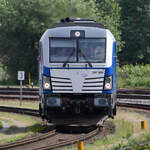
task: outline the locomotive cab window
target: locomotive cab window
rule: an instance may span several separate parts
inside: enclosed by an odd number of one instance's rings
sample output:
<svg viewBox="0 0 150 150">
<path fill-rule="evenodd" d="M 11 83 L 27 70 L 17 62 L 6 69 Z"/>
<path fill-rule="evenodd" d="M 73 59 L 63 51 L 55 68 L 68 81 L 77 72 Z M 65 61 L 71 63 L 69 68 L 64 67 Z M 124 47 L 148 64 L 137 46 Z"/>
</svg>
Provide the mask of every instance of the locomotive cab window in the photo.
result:
<svg viewBox="0 0 150 150">
<path fill-rule="evenodd" d="M 56 38 L 54 39 L 50 39 L 50 54 L 49 58 L 50 62 L 77 62 L 81 63 L 85 62 L 96 63 L 104 63 L 106 59 L 106 39 L 104 38 L 82 38 L 74 39 Z"/>
<path fill-rule="evenodd" d="M 51 39 L 50 42 L 50 62 L 66 62 L 64 61 L 75 62 L 76 60 L 76 41 L 72 39 Z"/>
<path fill-rule="evenodd" d="M 86 62 L 88 60 L 90 62 L 105 62 L 106 52 L 106 46 L 105 46 L 106 44 L 105 39 L 80 39 L 79 42 L 79 62 Z"/>
</svg>

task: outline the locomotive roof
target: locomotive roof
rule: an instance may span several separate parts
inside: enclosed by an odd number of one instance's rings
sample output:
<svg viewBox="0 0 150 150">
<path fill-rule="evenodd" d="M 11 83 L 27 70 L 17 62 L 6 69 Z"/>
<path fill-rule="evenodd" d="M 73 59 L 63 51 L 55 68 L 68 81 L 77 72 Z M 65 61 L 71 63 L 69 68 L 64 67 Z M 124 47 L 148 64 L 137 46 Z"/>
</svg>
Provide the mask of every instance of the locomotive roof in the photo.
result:
<svg viewBox="0 0 150 150">
<path fill-rule="evenodd" d="M 104 25 L 96 22 L 94 20 L 86 18 L 67 18 L 65 19 L 61 19 L 61 22 L 59 23 L 54 24 L 52 27 L 52 28 L 61 27 L 76 26 L 81 26 L 92 27 L 96 27 L 106 29 Z"/>
</svg>

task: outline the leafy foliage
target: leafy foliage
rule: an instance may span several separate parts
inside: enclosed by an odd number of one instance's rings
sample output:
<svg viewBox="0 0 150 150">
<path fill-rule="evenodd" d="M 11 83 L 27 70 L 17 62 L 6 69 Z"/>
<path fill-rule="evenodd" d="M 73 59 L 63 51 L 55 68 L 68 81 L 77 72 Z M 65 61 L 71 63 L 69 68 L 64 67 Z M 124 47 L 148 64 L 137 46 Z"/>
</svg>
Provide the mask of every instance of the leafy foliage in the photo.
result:
<svg viewBox="0 0 150 150">
<path fill-rule="evenodd" d="M 8 56 L 7 71 L 10 76 L 12 82 L 15 84 L 17 83 L 17 70 L 24 70 L 27 76 L 30 71 L 33 79 L 37 79 L 38 73 L 38 66 L 37 62 L 38 54 L 38 42 L 41 36 L 45 30 L 51 26 L 54 22 L 58 22 L 62 18 L 69 16 L 69 1 L 63 0 L 10 0 L 0 0 L 0 15 L 2 26 L 0 29 L 0 56 L 4 56 L 4 55 Z M 87 16 L 90 8 L 86 3 L 81 0 L 77 2 L 77 1 L 73 0 L 73 11 L 74 15 L 81 17 Z"/>
<path fill-rule="evenodd" d="M 129 63 L 131 64 L 142 63 L 146 64 L 150 62 L 150 58 L 149 60 L 150 54 L 150 43 L 149 45 L 150 37 L 150 27 L 149 29 L 150 21 L 150 1 L 144 0 L 143 1 L 139 0 L 119 0 L 120 5 L 122 9 L 121 12 L 121 14 L 122 26 L 120 27 L 122 32 L 122 38 L 125 42 L 125 44 L 123 50 L 119 55 L 120 62 L 121 64 L 125 64 Z"/>
<path fill-rule="evenodd" d="M 120 6 L 119 5 L 116 1 L 104 0 L 94 0 L 95 3 L 93 11 L 94 11 L 95 15 L 95 20 L 105 25 L 106 27 L 107 28 L 112 32 L 117 42 L 118 49 L 117 50 L 118 52 L 121 51 L 122 47 L 124 42 L 121 39 L 121 30 L 119 28 L 121 24 L 120 16 L 121 10 Z"/>
<path fill-rule="evenodd" d="M 118 75 L 117 73 L 118 79 L 118 87 L 120 88 L 125 87 L 140 88 L 138 87 L 142 88 L 140 87 L 146 88 L 150 87 L 150 75 L 149 77 L 150 71 L 150 65 L 138 65 L 134 66 L 131 64 L 129 65 L 125 65 L 121 67 L 118 68 Z"/>
<path fill-rule="evenodd" d="M 17 84 L 17 70 L 24 70 L 26 73 L 31 72 L 32 80 L 38 78 L 38 60 L 37 62 L 38 54 L 38 42 L 41 36 L 46 29 L 50 27 L 53 23 L 58 22 L 62 18 L 68 17 L 70 14 L 70 1 L 64 0 L 0 0 L 0 22 L 2 25 L 0 28 L 0 58 L 8 58 L 2 63 L 5 63 L 5 69 L 9 75 L 10 80 L 13 84 Z M 91 18 L 105 25 L 114 35 L 117 42 L 120 65 L 129 63 L 132 64 L 141 63 L 146 64 L 150 62 L 150 43 L 149 45 L 150 37 L 150 30 L 149 26 L 150 22 L 150 1 L 144 0 L 145 1 L 137 0 L 125 0 L 127 1 L 119 0 L 72 0 L 72 17 L 82 17 Z M 140 81 L 142 85 L 143 80 L 139 78 L 139 83 Z"/>
</svg>

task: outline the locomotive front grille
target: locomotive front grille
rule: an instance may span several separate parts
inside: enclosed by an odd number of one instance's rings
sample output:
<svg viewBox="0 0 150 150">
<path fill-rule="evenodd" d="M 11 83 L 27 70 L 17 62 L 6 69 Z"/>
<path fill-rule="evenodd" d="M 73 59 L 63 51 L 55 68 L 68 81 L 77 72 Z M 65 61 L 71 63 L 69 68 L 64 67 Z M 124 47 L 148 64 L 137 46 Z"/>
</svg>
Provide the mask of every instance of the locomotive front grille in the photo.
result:
<svg viewBox="0 0 150 150">
<path fill-rule="evenodd" d="M 63 92 L 67 91 L 65 92 L 73 91 L 72 84 L 71 80 L 69 78 L 55 77 L 51 77 L 52 90 L 55 92 L 56 91 Z"/>
<path fill-rule="evenodd" d="M 51 75 L 51 81 L 52 89 L 53 93 L 102 93 L 103 89 L 104 79 L 105 69 L 88 69 L 90 70 L 84 69 L 69 69 L 65 70 L 61 69 L 52 69 L 50 73 Z"/>
<path fill-rule="evenodd" d="M 103 89 L 103 85 L 104 77 L 97 77 L 93 78 L 85 78 L 85 80 L 83 84 L 82 91 L 94 91 L 92 92 L 97 91 L 102 91 Z"/>
</svg>

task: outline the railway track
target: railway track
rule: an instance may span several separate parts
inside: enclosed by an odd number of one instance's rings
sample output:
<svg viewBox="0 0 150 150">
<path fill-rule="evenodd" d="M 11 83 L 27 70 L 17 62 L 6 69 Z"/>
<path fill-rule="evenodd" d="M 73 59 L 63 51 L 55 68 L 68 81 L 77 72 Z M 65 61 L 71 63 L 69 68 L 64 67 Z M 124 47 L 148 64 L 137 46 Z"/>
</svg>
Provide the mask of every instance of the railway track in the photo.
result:
<svg viewBox="0 0 150 150">
<path fill-rule="evenodd" d="M 6 149 L 5 150 L 12 148 L 16 148 L 23 145 L 35 142 L 48 138 L 54 136 L 56 134 L 56 130 L 51 130 L 53 131 L 50 131 L 42 135 L 34 137 L 28 139 L 24 139 L 16 142 L 10 143 L 4 145 L 0 145 L 0 149 L 4 149 L 2 150 Z"/>
<path fill-rule="evenodd" d="M 24 149 L 37 150 L 47 150 L 56 149 L 61 147 L 61 148 L 65 146 L 69 146 L 70 145 L 75 144 L 80 141 L 84 141 L 84 142 L 91 138 L 96 136 L 98 134 L 103 132 L 103 130 L 105 130 L 103 134 L 104 135 L 106 135 L 108 133 L 108 129 L 106 128 L 109 128 L 108 125 L 103 126 L 105 127 L 98 129 L 100 128 L 96 128 L 92 131 L 87 133 L 75 134 L 70 133 L 72 134 L 70 134 L 62 133 L 58 131 L 56 131 L 55 135 L 52 136 L 45 139 L 41 139 L 40 141 L 30 143 L 30 144 L 20 146 L 16 145 L 18 146 L 10 149 L 13 150 L 17 150 L 15 149 L 20 150 Z"/>
<path fill-rule="evenodd" d="M 84 141 L 96 135 L 100 132 L 99 128 L 96 128 L 95 130 L 89 133 L 82 135 L 80 135 L 75 138 L 72 137 L 72 138 L 62 141 L 58 142 L 60 143 L 55 143 L 44 146 L 39 147 L 37 148 L 38 147 L 31 149 L 34 150 L 46 150 L 53 149 L 69 145 L 77 143 L 79 141 Z"/>
<path fill-rule="evenodd" d="M 35 109 L 31 109 L 23 108 L 14 107 L 0 106 L 0 111 L 6 112 L 10 112 L 22 114 L 34 116 L 39 117 L 39 111 Z"/>
<path fill-rule="evenodd" d="M 77 136 L 76 135 L 69 137 L 69 136 L 71 135 L 67 135 L 68 137 L 69 138 L 65 139 L 59 138 L 63 136 L 62 133 L 56 131 L 56 129 L 51 131 L 49 131 L 45 133 L 42 135 L 26 139 L 25 139 L 15 142 L 3 145 L 0 145 L 0 149 L 4 149 L 19 150 L 23 149 L 40 150 L 44 150 L 53 149 L 65 146 L 74 144 L 78 142 L 79 141 L 85 141 L 90 138 L 95 136 L 96 135 L 100 132 L 99 128 L 96 128 L 96 129 L 91 132 L 90 132 L 86 134 L 81 134 Z M 5 109 L 5 111 L 10 111 L 14 112 L 14 108 L 8 107 L 0 107 L 0 111 Z M 30 110 L 31 109 L 19 109 L 21 110 L 17 112 L 19 113 L 20 111 L 21 113 L 24 112 L 23 114 L 28 113 Z M 144 109 L 145 109 L 145 107 L 143 108 L 142 105 L 139 107 L 135 107 L 139 109 L 139 108 Z M 50 142 L 51 141 L 55 140 L 53 139 L 58 139 L 57 142 Z M 33 113 L 34 116 L 34 110 L 32 110 L 31 111 L 30 116 Z M 121 105 L 121 106 L 125 107 L 129 105 Z M 103 124 L 103 122 L 100 123 Z M 104 119 L 103 121 L 105 121 Z M 47 142 L 48 140 L 49 142 Z"/>
<path fill-rule="evenodd" d="M 29 148 L 28 144 L 29 145 L 35 143 L 32 149 L 31 147 L 30 149 L 37 150 L 39 149 L 40 150 L 52 149 L 60 147 L 65 146 L 76 143 L 79 141 L 86 140 L 94 136 L 100 132 L 100 128 L 96 128 L 91 132 L 84 134 L 83 133 L 77 136 L 73 135 L 76 137 L 67 138 L 67 140 L 65 140 L 59 141 L 55 143 L 49 144 L 42 146 L 34 148 L 35 145 L 37 145 L 36 143 L 38 142 L 42 143 L 41 142 L 48 139 L 52 141 L 53 141 L 53 139 L 57 138 L 62 136 L 60 132 L 56 132 L 56 129 L 47 132 L 42 134 L 42 135 L 17 141 L 12 143 L 9 143 L 4 145 L 0 145 L 0 149 L 24 149 L 23 147 L 27 145 Z M 0 106 L 0 111 L 9 112 L 24 114 L 25 114 L 38 117 L 38 111 L 33 109 L 26 109 L 22 108 L 10 107 Z M 104 122 L 107 118 L 108 117 L 103 117 L 99 123 L 99 126 L 102 126 Z M 70 136 L 70 135 L 71 134 L 67 135 Z"/>
<path fill-rule="evenodd" d="M 18 87 L 0 87 L 0 99 L 8 100 L 11 99 L 9 100 L 15 99 L 19 99 L 20 97 L 20 88 Z M 25 100 L 29 100 L 38 101 L 39 99 L 39 94 L 38 96 L 39 90 L 38 88 L 23 88 L 22 91 L 22 99 Z"/>
<path fill-rule="evenodd" d="M 150 89 L 119 89 L 117 92 L 117 98 L 120 99 L 132 99 L 136 100 L 134 99 L 150 100 Z M 19 99 L 20 97 L 20 91 L 19 87 L 0 87 L 0 99 L 12 100 L 13 99 Z M 39 91 L 39 89 L 37 88 L 23 88 L 23 100 L 29 100 L 38 101 L 39 97 L 38 95 Z"/>
<path fill-rule="evenodd" d="M 142 90 L 138 89 L 134 90 L 129 90 L 121 89 L 117 91 L 118 106 L 125 107 L 130 107 L 134 108 L 150 110 L 150 90 L 148 89 Z M 0 149 L 16 149 L 16 147 L 20 147 L 23 145 L 28 145 L 46 139 L 50 139 L 55 138 L 61 133 L 57 133 L 56 130 L 52 130 L 54 131 L 50 131 L 40 136 L 29 139 L 24 140 L 20 140 L 20 141 L 0 146 Z M 37 149 L 44 150 L 49 149 L 53 149 L 59 147 L 65 146 L 76 143 L 76 142 L 88 139 L 98 134 L 99 130 L 98 128 L 93 131 L 89 133 L 82 135 L 77 136 L 79 137 L 74 138 L 70 138 L 67 140 L 59 141 L 59 142 L 38 147 L 32 148 L 33 150 Z M 38 111 L 38 110 L 25 109 L 13 107 L 8 107 L 0 106 L 0 111 L 4 111 L 18 113 L 30 115 L 35 116 L 39 116 Z M 11 96 L 18 96 L 19 98 L 19 89 L 17 88 L 5 88 L 1 89 L 0 87 L 0 97 L 1 99 L 1 95 L 5 94 L 8 95 L 9 99 L 11 99 Z M 30 98 L 27 100 L 34 100 L 38 100 L 38 95 L 37 97 L 38 92 L 38 88 L 34 89 L 24 88 L 24 93 L 23 93 L 26 97 L 24 98 L 26 101 L 26 98 L 31 96 L 31 99 Z M 102 124 L 105 120 L 104 118 L 104 120 L 99 123 Z M 34 97 L 32 96 L 36 96 L 36 98 Z M 16 90 L 16 94 L 15 92 Z"/>
</svg>

